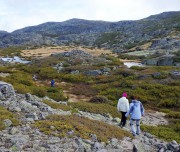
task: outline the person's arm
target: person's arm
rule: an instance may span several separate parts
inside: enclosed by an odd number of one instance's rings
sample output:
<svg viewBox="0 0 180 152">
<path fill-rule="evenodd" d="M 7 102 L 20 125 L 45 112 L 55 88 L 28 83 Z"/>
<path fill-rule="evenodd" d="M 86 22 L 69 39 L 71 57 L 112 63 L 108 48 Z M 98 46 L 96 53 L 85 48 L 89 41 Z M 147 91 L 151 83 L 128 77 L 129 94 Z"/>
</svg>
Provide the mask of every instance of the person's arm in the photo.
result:
<svg viewBox="0 0 180 152">
<path fill-rule="evenodd" d="M 129 111 L 129 101 L 127 99 L 126 110 Z"/>
<path fill-rule="evenodd" d="M 133 106 L 130 104 L 130 108 L 129 109 L 125 115 L 127 118 L 129 116 L 131 107 Z"/>
<path fill-rule="evenodd" d="M 119 101 L 118 99 L 117 110 L 118 112 L 119 110 Z"/>
<path fill-rule="evenodd" d="M 145 111 L 143 106 L 142 103 L 140 103 L 141 115 L 144 116 Z"/>
</svg>

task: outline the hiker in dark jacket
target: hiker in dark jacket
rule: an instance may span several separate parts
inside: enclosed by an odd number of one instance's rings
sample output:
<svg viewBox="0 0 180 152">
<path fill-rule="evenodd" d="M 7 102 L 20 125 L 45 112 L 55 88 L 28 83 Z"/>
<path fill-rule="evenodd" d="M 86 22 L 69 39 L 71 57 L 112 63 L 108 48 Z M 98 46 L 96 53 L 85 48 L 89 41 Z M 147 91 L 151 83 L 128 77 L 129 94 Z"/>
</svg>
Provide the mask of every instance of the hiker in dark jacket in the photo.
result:
<svg viewBox="0 0 180 152">
<path fill-rule="evenodd" d="M 51 82 L 51 87 L 54 87 L 55 83 L 54 79 L 52 79 Z"/>
<path fill-rule="evenodd" d="M 126 114 L 126 118 L 129 114 L 130 116 L 130 125 L 133 136 L 139 135 L 140 133 L 140 120 L 141 118 L 144 114 L 144 108 L 141 102 L 137 100 L 137 97 L 133 96 L 131 97 L 132 101 L 132 104 L 131 102 L 129 110 Z M 136 129 L 135 131 L 134 123 L 136 123 Z"/>
</svg>

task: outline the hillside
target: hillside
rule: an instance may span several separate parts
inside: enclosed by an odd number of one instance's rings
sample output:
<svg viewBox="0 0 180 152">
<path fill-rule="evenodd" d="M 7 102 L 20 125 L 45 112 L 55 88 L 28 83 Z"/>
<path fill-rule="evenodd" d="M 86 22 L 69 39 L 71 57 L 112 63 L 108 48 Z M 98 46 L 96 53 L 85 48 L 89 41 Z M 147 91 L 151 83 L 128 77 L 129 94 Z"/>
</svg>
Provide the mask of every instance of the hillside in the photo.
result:
<svg viewBox="0 0 180 152">
<path fill-rule="evenodd" d="M 11 33 L 4 31 L 0 31 L 0 131 L 0 152 L 28 152 L 60 152 L 147 152 L 180 152 L 180 146 L 180 66 L 180 12 L 167 12 L 156 15 L 153 15 L 144 19 L 133 21 L 107 22 L 103 21 L 93 21 L 78 19 L 73 19 L 62 22 L 50 22 L 17 30 Z M 140 125 L 141 133 L 137 133 L 133 137 L 128 116 L 127 123 L 124 127 L 120 126 L 121 114 L 117 110 L 117 103 L 123 92 L 127 92 L 127 96 L 129 103 L 133 102 L 131 96 L 137 96 L 138 100 L 143 104 L 146 114 L 142 116 Z M 50 83 L 53 78 L 56 84 L 52 87 Z M 129 67 L 127 63 L 134 65 Z"/>
<path fill-rule="evenodd" d="M 179 111 L 180 105 L 179 100 L 180 96 L 179 77 L 179 67 L 153 67 L 149 66 L 143 67 L 133 67 L 129 68 L 123 65 L 119 58 L 108 54 L 104 54 L 103 51 L 98 50 L 100 54 L 95 54 L 84 48 L 77 50 L 77 48 L 64 47 L 52 54 L 42 54 L 43 58 L 37 58 L 36 54 L 28 52 L 29 58 L 32 62 L 29 64 L 1 63 L 0 70 L 0 138 L 1 143 L 0 146 L 1 151 L 56 151 L 90 151 L 94 152 L 103 151 L 148 151 L 153 152 L 161 150 L 178 152 L 180 139 L 179 132 Z M 125 128 L 119 128 L 120 118 L 120 114 L 117 110 L 116 106 L 119 98 L 125 90 L 128 94 L 128 99 L 130 100 L 131 95 L 138 95 L 139 100 L 142 102 L 145 108 L 145 116 L 141 119 L 141 123 L 142 134 L 132 138 L 130 131 L 129 119 Z M 50 80 L 55 79 L 55 87 L 50 87 Z M 51 50 L 55 50 L 59 48 L 51 48 Z M 36 75 L 36 79 L 33 79 L 34 75 Z M 6 91 L 2 90 L 6 86 Z"/>
<path fill-rule="evenodd" d="M 0 47 L 17 46 L 22 45 L 31 46 L 35 46 L 48 45 L 52 46 L 72 44 L 79 44 L 88 46 L 109 48 L 109 49 L 118 51 L 123 52 L 140 45 L 145 44 L 148 42 L 153 42 L 150 46 L 151 49 L 174 49 L 180 46 L 179 38 L 180 18 L 180 12 L 165 12 L 160 14 L 151 16 L 141 20 L 133 21 L 106 22 L 104 21 L 94 21 L 79 19 L 73 19 L 62 22 L 49 22 L 41 24 L 36 26 L 32 26 L 17 30 L 11 33 L 0 32 Z M 159 39 L 166 39 L 160 43 L 155 42 Z"/>
</svg>

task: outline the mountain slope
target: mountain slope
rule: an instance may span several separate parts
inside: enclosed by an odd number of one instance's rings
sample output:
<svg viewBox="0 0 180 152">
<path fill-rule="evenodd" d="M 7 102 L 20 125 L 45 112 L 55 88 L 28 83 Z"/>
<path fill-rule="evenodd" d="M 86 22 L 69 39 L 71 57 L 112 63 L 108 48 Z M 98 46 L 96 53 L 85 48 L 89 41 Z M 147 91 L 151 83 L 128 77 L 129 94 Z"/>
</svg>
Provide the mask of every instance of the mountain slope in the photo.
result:
<svg viewBox="0 0 180 152">
<path fill-rule="evenodd" d="M 128 49 L 134 46 L 145 43 L 154 39 L 159 38 L 166 37 L 175 31 L 175 36 L 179 35 L 180 21 L 180 11 L 176 12 L 165 12 L 157 15 L 153 15 L 147 18 L 135 21 L 106 22 L 104 21 L 94 21 L 79 19 L 73 19 L 62 22 L 49 22 L 41 24 L 36 26 L 32 26 L 17 30 L 11 33 L 0 32 L 0 47 L 16 46 L 23 45 L 37 46 L 44 45 L 59 45 L 72 43 L 92 46 L 96 46 L 114 49 Z"/>
</svg>

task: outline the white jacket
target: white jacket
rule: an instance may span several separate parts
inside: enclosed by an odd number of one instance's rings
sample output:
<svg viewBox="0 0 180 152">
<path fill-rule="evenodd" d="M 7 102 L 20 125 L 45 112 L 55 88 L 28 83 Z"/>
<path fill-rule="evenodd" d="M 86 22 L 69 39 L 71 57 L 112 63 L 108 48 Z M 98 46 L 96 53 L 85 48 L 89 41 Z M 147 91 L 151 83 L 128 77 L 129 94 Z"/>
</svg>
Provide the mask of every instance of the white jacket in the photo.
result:
<svg viewBox="0 0 180 152">
<path fill-rule="evenodd" d="M 122 97 L 118 100 L 117 109 L 119 112 L 121 112 L 119 111 L 126 112 L 129 110 L 129 102 L 127 98 L 126 97 Z"/>
</svg>

